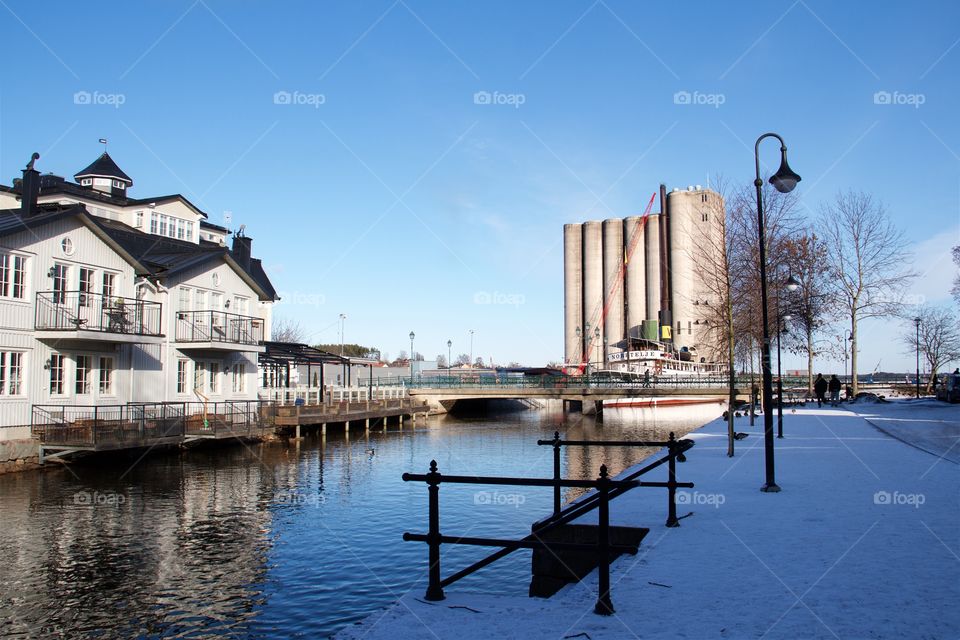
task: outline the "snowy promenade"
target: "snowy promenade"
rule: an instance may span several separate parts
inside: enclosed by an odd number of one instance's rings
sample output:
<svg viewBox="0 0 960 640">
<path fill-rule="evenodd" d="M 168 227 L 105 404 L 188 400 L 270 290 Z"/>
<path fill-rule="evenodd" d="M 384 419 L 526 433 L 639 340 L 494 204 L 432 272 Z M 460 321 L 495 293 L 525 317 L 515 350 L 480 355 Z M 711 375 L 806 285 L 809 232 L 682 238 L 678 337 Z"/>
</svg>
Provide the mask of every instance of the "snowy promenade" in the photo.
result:
<svg viewBox="0 0 960 640">
<path fill-rule="evenodd" d="M 402 639 L 545 638 L 960 638 L 960 415 L 960 405 L 949 406 L 931 401 L 898 401 L 888 404 L 851 405 L 848 409 L 804 408 L 784 414 L 785 439 L 776 440 L 778 495 L 759 492 L 763 479 L 762 419 L 753 428 L 741 417 L 736 428 L 751 435 L 737 443 L 737 457 L 725 457 L 724 425 L 719 419 L 692 435 L 698 442 L 678 470 L 679 480 L 696 482 L 696 488 L 678 494 L 678 514 L 694 513 L 675 529 L 666 529 L 664 490 L 636 489 L 611 503 L 612 522 L 652 528 L 636 556 L 622 556 L 612 567 L 611 580 L 615 616 L 603 617 L 591 613 L 596 599 L 596 572 L 582 584 L 571 585 L 549 600 L 458 594 L 456 583 L 447 589 L 447 599 L 437 603 L 422 602 L 425 579 L 396 604 L 341 632 L 338 638 Z"/>
</svg>

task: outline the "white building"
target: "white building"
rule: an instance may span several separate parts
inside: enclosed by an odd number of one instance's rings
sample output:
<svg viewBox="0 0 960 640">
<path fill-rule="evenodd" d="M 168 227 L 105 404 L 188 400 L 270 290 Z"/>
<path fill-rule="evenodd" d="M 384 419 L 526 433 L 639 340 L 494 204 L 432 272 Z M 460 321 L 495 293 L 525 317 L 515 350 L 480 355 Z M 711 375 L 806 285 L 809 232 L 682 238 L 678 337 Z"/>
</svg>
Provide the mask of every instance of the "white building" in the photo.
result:
<svg viewBox="0 0 960 640">
<path fill-rule="evenodd" d="M 105 153 L 74 176 L 76 183 L 51 174 L 41 176 L 30 163 L 12 187 L 0 186 L 0 439 L 27 438 L 34 408 L 46 405 L 119 405 L 134 402 L 253 400 L 257 398 L 257 357 L 270 330 L 272 305 L 278 297 L 259 260 L 251 256 L 251 238 L 235 233 L 231 249 L 226 246 L 227 229 L 207 222 L 207 215 L 179 194 L 137 199 L 127 195 L 134 182 Z"/>
</svg>

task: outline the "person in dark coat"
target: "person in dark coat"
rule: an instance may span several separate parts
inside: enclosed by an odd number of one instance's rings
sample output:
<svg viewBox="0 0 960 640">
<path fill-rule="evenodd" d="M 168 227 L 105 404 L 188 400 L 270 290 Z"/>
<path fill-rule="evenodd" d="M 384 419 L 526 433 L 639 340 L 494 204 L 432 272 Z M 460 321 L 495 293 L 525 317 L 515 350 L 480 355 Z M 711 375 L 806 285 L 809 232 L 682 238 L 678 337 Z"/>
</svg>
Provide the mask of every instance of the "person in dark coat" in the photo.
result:
<svg viewBox="0 0 960 640">
<path fill-rule="evenodd" d="M 830 399 L 833 406 L 837 406 L 840 401 L 840 391 L 842 387 L 841 383 L 837 376 L 833 374 L 829 382 Z"/>
<path fill-rule="evenodd" d="M 818 407 L 821 407 L 823 402 L 825 401 L 825 395 L 828 388 L 828 384 L 821 374 L 818 374 L 814 386 L 815 395 L 818 403 Z"/>
</svg>

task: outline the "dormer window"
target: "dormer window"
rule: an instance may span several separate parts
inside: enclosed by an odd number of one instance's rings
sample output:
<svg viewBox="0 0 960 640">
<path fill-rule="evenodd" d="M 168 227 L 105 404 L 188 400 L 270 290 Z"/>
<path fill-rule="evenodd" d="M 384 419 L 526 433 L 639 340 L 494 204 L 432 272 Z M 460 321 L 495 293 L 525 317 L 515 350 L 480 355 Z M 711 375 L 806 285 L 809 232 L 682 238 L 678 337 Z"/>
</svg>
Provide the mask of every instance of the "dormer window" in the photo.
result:
<svg viewBox="0 0 960 640">
<path fill-rule="evenodd" d="M 93 182 L 94 181 L 90 178 L 86 178 L 82 179 L 81 184 L 83 186 L 92 186 Z"/>
<path fill-rule="evenodd" d="M 122 181 L 118 180 L 113 180 L 113 187 L 119 189 L 125 189 L 125 185 Z"/>
</svg>

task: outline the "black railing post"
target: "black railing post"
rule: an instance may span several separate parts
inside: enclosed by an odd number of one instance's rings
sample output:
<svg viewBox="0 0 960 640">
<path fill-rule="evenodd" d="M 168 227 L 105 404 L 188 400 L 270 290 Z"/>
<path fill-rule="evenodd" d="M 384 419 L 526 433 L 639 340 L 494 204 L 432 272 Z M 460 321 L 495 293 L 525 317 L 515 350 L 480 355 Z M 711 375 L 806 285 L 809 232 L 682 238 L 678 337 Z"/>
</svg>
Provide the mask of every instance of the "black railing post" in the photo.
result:
<svg viewBox="0 0 960 640">
<path fill-rule="evenodd" d="M 552 443 L 553 449 L 553 478 L 555 482 L 554 486 L 553 507 L 554 516 L 559 515 L 561 510 L 561 488 L 560 484 L 561 476 L 561 444 L 559 431 L 555 431 L 554 438 Z"/>
<path fill-rule="evenodd" d="M 670 432 L 668 443 L 668 516 L 666 524 L 667 527 L 680 527 L 676 512 L 676 473 L 677 443 L 674 432 Z"/>
<path fill-rule="evenodd" d="M 436 460 L 432 460 L 430 464 L 430 470 L 427 476 L 429 499 L 429 524 L 428 528 L 429 566 L 428 587 L 424 598 L 429 601 L 439 601 L 445 598 L 441 585 L 440 549 L 439 506 L 439 487 L 442 475 L 438 472 Z"/>
<path fill-rule="evenodd" d="M 599 615 L 612 615 L 614 611 L 610 594 L 610 579 L 609 570 L 610 566 L 609 539 L 609 484 L 606 465 L 601 465 L 597 488 L 599 498 L 598 513 L 597 551 L 598 555 L 598 584 L 599 590 L 594 612 Z"/>
</svg>

